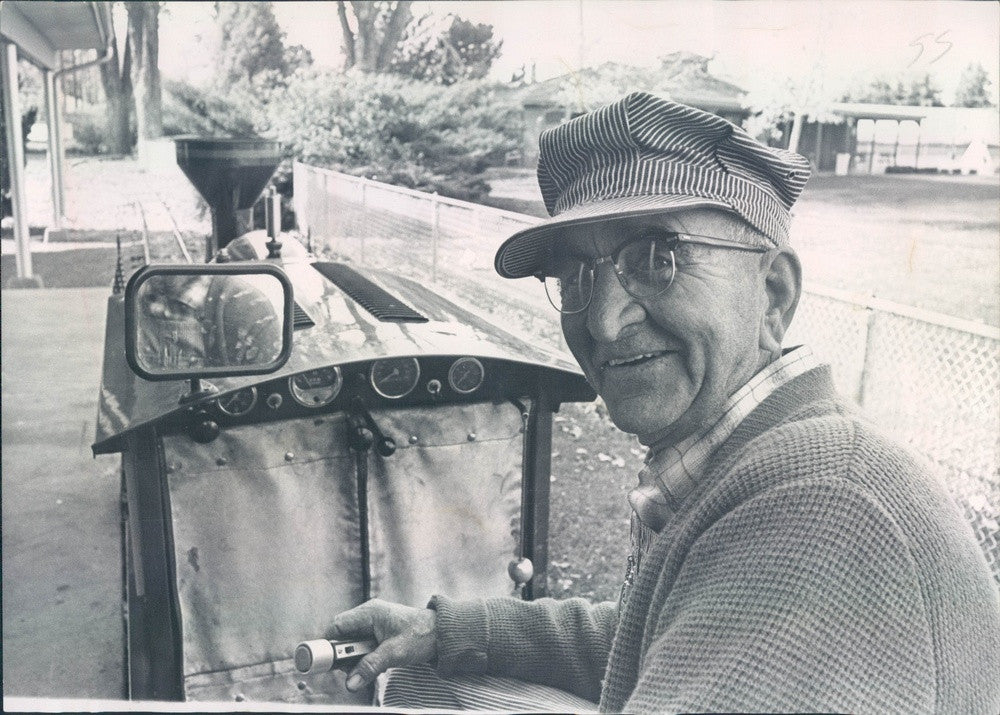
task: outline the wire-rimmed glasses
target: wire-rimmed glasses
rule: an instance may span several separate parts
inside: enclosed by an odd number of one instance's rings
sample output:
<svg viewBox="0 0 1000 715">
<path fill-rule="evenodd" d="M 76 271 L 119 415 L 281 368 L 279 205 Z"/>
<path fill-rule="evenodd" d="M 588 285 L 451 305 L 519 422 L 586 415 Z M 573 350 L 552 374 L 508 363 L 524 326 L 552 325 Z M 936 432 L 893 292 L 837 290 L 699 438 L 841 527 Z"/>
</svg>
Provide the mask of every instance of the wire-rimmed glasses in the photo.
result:
<svg viewBox="0 0 1000 715">
<path fill-rule="evenodd" d="M 582 312 L 588 308 L 593 295 L 595 270 L 600 263 L 610 262 L 617 277 L 625 291 L 638 300 L 648 300 L 663 294 L 670 286 L 675 278 L 677 266 L 675 251 L 682 242 L 713 247 L 764 253 L 767 248 L 751 246 L 720 238 L 663 230 L 651 230 L 624 241 L 609 255 L 598 257 L 562 256 L 550 263 L 538 278 L 543 281 L 549 302 L 562 314 L 573 314 Z"/>
</svg>

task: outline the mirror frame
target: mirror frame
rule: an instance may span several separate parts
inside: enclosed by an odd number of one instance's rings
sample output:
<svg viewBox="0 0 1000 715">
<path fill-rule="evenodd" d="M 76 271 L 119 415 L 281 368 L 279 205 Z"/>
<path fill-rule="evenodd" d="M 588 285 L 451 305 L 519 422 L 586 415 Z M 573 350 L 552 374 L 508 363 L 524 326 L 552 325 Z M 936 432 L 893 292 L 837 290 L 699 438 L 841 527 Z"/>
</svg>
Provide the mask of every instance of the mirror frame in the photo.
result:
<svg viewBox="0 0 1000 715">
<path fill-rule="evenodd" d="M 216 377 L 226 377 L 269 374 L 277 371 L 285 364 L 291 355 L 293 338 L 293 310 L 294 300 L 292 283 L 282 269 L 275 264 L 252 261 L 212 264 L 149 264 L 134 273 L 127 283 L 124 294 L 125 344 L 125 358 L 132 371 L 145 380 L 160 381 Z M 269 363 L 252 366 L 205 366 L 192 370 L 179 370 L 151 373 L 144 369 L 137 359 L 137 294 L 140 287 L 151 278 L 168 275 L 241 276 L 256 275 L 271 275 L 278 279 L 282 287 L 284 296 L 284 315 L 282 348 L 277 358 Z"/>
</svg>

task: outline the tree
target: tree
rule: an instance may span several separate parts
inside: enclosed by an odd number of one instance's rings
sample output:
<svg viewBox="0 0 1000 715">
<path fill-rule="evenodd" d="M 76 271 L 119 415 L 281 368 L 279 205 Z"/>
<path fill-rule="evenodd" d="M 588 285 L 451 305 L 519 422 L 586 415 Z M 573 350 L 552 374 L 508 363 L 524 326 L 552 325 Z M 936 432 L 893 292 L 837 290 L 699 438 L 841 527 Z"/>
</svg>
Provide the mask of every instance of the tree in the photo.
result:
<svg viewBox="0 0 1000 715">
<path fill-rule="evenodd" d="M 281 30 L 270 2 L 216 2 L 215 7 L 220 37 L 218 63 L 216 69 L 216 83 L 225 90 L 236 84 L 252 82 L 257 75 L 267 70 L 283 73 L 285 66 L 284 34 Z"/>
<path fill-rule="evenodd" d="M 960 77 L 955 96 L 954 106 L 963 107 L 988 107 L 993 106 L 989 90 L 991 83 L 986 70 L 979 62 L 968 65 L 963 71 Z"/>
<path fill-rule="evenodd" d="M 908 79 L 897 78 L 894 82 L 886 77 L 878 77 L 865 86 L 854 88 L 843 96 L 842 101 L 868 103 L 919 106 L 944 106 L 941 97 L 941 90 L 934 82 L 930 75 L 926 74 Z"/>
<path fill-rule="evenodd" d="M 502 40 L 494 40 L 492 25 L 473 23 L 451 14 L 447 15 L 444 20 L 435 22 L 432 15 L 428 14 L 408 26 L 404 35 L 396 50 L 390 65 L 390 70 L 398 74 L 425 81 L 448 85 L 463 79 L 482 79 L 488 74 L 494 60 L 501 56 Z"/>
<path fill-rule="evenodd" d="M 135 101 L 137 139 L 140 143 L 163 136 L 161 82 L 158 64 L 158 35 L 160 2 L 125 2 L 128 18 L 128 41 L 132 59 L 131 76 Z"/>
<path fill-rule="evenodd" d="M 126 154 L 131 151 L 132 145 L 130 119 L 133 106 L 133 88 L 131 80 L 131 54 L 128 37 L 123 39 L 117 36 L 112 44 L 112 56 L 110 60 L 99 65 L 101 81 L 106 100 L 106 123 L 105 140 L 108 153 L 115 154 Z"/>
<path fill-rule="evenodd" d="M 345 57 L 345 69 L 355 68 L 366 73 L 384 72 L 388 70 L 397 47 L 412 16 L 411 1 L 401 0 L 395 2 L 354 0 L 350 2 L 351 18 L 344 0 L 338 0 L 337 7 L 343 38 Z"/>
</svg>

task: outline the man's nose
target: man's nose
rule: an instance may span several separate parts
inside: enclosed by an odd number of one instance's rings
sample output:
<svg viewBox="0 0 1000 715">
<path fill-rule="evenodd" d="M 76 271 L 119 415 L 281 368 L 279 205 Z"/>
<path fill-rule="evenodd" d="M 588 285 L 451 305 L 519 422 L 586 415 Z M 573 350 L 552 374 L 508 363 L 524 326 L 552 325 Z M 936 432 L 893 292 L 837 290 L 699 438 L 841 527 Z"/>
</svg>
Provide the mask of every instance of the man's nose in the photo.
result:
<svg viewBox="0 0 1000 715">
<path fill-rule="evenodd" d="M 624 288 L 614 272 L 614 268 L 608 261 L 595 266 L 593 293 L 587 314 L 587 328 L 595 341 L 607 343 L 615 341 L 627 326 L 642 321 L 645 316 L 645 310 Z"/>
</svg>

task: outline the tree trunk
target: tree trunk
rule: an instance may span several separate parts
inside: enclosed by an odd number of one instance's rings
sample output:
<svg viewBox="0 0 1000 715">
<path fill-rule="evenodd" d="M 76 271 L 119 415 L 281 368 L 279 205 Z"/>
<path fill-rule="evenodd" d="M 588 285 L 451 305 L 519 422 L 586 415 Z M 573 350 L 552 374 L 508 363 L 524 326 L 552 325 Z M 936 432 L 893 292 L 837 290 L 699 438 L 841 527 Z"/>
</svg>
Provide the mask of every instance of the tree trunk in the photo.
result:
<svg viewBox="0 0 1000 715">
<path fill-rule="evenodd" d="M 412 17 L 411 6 L 413 0 L 401 0 L 392 4 L 388 9 L 389 15 L 383 27 L 379 27 L 379 18 L 386 6 L 382 3 L 352 0 L 351 6 L 357 25 L 356 32 L 350 27 L 345 7 L 342 1 L 338 1 L 338 15 L 344 37 L 345 55 L 345 70 L 355 67 L 364 72 L 375 73 L 385 71 L 391 62 L 395 49 Z"/>
<path fill-rule="evenodd" d="M 118 42 L 113 43 L 111 59 L 99 65 L 102 85 L 106 100 L 106 140 L 108 153 L 121 155 L 130 153 L 132 148 L 130 126 L 130 115 L 133 102 L 132 84 L 130 79 L 131 61 L 128 39 L 126 38 L 122 52 L 123 60 L 119 71 L 119 57 Z"/>
<path fill-rule="evenodd" d="M 357 60 L 354 33 L 350 27 L 346 11 L 346 7 L 343 0 L 338 0 L 337 5 L 338 17 L 341 25 L 345 56 L 345 70 L 354 67 Z"/>
<path fill-rule="evenodd" d="M 128 40 L 133 60 L 131 78 L 136 100 L 136 115 L 137 137 L 139 143 L 162 136 L 162 108 L 160 75 L 158 67 L 158 22 L 159 2 L 126 2 L 128 17 Z"/>
</svg>

